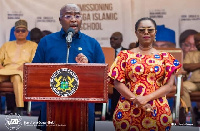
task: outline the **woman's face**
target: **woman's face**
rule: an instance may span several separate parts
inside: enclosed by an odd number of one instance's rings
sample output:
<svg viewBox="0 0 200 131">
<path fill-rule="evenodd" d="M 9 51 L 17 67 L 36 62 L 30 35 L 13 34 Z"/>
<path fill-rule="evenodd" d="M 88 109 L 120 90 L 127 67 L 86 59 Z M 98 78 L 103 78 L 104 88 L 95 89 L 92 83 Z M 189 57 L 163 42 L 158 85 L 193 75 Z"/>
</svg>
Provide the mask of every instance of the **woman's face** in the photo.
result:
<svg viewBox="0 0 200 131">
<path fill-rule="evenodd" d="M 184 55 L 188 52 L 191 51 L 196 51 L 197 49 L 195 45 L 194 36 L 195 35 L 189 35 L 185 40 L 185 41 L 186 42 L 182 43 L 182 47 L 181 47 L 183 51 Z"/>
<path fill-rule="evenodd" d="M 140 44 L 141 44 L 145 47 L 149 47 L 147 46 L 152 45 L 155 39 L 155 36 L 156 32 L 154 24 L 149 20 L 144 20 L 140 22 L 138 28 L 135 32 Z"/>
</svg>

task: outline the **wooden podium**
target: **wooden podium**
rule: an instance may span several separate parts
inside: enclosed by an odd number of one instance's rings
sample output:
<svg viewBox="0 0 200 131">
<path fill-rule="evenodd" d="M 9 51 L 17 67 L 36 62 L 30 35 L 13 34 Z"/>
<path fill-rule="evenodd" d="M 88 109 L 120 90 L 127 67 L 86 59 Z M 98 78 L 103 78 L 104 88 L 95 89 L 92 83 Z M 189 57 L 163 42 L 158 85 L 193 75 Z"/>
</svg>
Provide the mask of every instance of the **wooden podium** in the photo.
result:
<svg viewBox="0 0 200 131">
<path fill-rule="evenodd" d="M 47 123 L 46 123 L 48 131 L 88 131 L 88 103 L 103 103 L 107 102 L 108 98 L 107 72 L 108 64 L 69 64 L 53 63 L 49 64 L 45 63 L 24 63 L 24 81 L 23 83 L 24 87 L 24 91 L 23 95 L 24 97 L 24 101 L 40 101 L 47 102 Z M 68 86 L 63 87 L 61 86 L 63 82 L 58 82 L 62 76 L 66 84 L 67 79 L 71 81 L 71 86 L 70 88 L 70 83 L 68 80 Z M 75 90 L 72 85 L 72 82 L 76 81 L 78 79 L 77 86 Z M 59 91 L 66 94 L 59 95 Z M 66 91 L 73 91 L 74 92 L 66 93 Z M 69 76 L 65 76 L 67 71 Z M 67 78 L 71 75 L 71 76 L 75 78 Z M 64 74 L 60 73 L 64 71 Z"/>
</svg>

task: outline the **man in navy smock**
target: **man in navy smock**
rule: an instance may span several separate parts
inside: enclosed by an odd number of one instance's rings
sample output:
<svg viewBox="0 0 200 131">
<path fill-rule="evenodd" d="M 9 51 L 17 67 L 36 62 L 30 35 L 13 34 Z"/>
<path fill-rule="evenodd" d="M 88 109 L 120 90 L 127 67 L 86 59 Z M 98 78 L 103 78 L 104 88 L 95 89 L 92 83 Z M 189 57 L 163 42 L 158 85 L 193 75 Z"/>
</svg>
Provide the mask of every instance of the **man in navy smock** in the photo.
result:
<svg viewBox="0 0 200 131">
<path fill-rule="evenodd" d="M 80 8 L 75 4 L 67 4 L 60 9 L 60 15 L 59 20 L 62 27 L 60 31 L 55 33 L 50 34 L 42 38 L 39 43 L 36 52 L 35 57 L 34 57 L 32 62 L 35 63 L 89 63 L 105 63 L 105 58 L 103 52 L 99 43 L 93 38 L 85 34 L 80 32 L 81 25 L 82 21 L 82 18 L 80 12 Z M 95 118 L 94 114 L 95 108 L 94 103 L 89 103 L 88 106 L 89 115 L 88 116 L 88 129 L 89 131 L 93 131 L 94 130 Z M 70 44 L 70 48 L 68 48 L 68 44 L 66 42 L 66 38 L 67 34 L 69 27 L 70 29 L 74 29 L 75 33 L 72 38 L 72 42 Z M 42 114 L 41 121 L 45 121 L 46 117 L 46 109 L 45 111 L 43 110 L 41 114 Z"/>
</svg>

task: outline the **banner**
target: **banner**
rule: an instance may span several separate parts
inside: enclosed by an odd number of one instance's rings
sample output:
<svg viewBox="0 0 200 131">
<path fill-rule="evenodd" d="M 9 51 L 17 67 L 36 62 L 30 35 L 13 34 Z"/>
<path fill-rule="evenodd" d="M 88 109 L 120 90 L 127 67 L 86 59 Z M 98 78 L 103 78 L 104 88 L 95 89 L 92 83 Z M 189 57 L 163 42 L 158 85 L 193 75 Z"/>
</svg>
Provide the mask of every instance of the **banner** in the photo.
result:
<svg viewBox="0 0 200 131">
<path fill-rule="evenodd" d="M 59 22 L 59 13 L 61 7 L 68 3 L 75 3 L 81 8 L 83 21 L 81 31 L 94 38 L 98 40 L 102 47 L 110 47 L 110 41 L 109 39 L 112 33 L 119 31 L 123 34 L 123 40 L 122 45 L 127 48 L 131 42 L 137 41 L 135 34 L 135 24 L 138 19 L 142 17 L 150 17 L 154 19 L 158 25 L 166 25 L 164 26 L 171 29 L 176 32 L 176 47 L 179 47 L 179 37 L 181 32 L 188 29 L 196 29 L 199 33 L 200 29 L 198 24 L 200 15 L 200 4 L 199 0 L 166 0 L 101 0 L 91 0 L 93 1 L 85 0 L 68 0 L 67 2 L 64 0 L 55 1 L 53 0 L 0 0 L 0 45 L 9 40 L 10 33 L 10 29 L 14 26 L 15 21 L 19 19 L 23 19 L 27 20 L 29 31 L 36 26 L 42 30 L 48 30 L 52 32 L 56 32 L 60 30 L 61 26 Z"/>
<path fill-rule="evenodd" d="M 128 7 L 123 7 L 121 0 L 95 0 L 91 1 L 87 0 L 82 1 L 80 0 L 68 0 L 67 2 L 64 0 L 54 1 L 56 0 L 30 0 L 32 1 L 24 0 L 0 0 L 0 18 L 1 22 L 0 27 L 0 43 L 1 45 L 5 42 L 9 40 L 10 34 L 10 30 L 14 25 L 15 22 L 19 19 L 25 19 L 28 23 L 28 27 L 29 31 L 35 27 L 39 28 L 42 30 L 48 30 L 54 32 L 60 31 L 61 27 L 59 21 L 60 11 L 61 7 L 68 3 L 75 3 L 80 7 L 82 15 L 82 20 L 83 18 L 82 24 L 81 31 L 86 34 L 97 39 L 102 46 L 106 47 L 110 47 L 109 39 L 112 33 L 118 31 L 124 33 L 125 30 L 124 25 L 126 25 L 123 20 L 124 16 L 122 16 L 122 8 L 127 8 L 127 10 L 131 8 L 130 0 L 128 0 Z"/>
<path fill-rule="evenodd" d="M 189 0 L 191 1 L 185 0 L 158 0 L 132 0 L 132 10 L 133 14 L 132 18 L 134 22 L 135 23 L 139 18 L 144 17 L 150 17 L 154 19 L 156 21 L 157 25 L 165 25 L 165 27 L 169 28 L 175 31 L 176 33 L 176 47 L 179 47 L 179 40 L 180 34 L 184 31 L 188 29 L 194 29 L 199 32 L 200 32 L 200 27 L 198 23 L 200 22 L 200 7 L 199 9 L 200 4 L 199 0 Z"/>
</svg>

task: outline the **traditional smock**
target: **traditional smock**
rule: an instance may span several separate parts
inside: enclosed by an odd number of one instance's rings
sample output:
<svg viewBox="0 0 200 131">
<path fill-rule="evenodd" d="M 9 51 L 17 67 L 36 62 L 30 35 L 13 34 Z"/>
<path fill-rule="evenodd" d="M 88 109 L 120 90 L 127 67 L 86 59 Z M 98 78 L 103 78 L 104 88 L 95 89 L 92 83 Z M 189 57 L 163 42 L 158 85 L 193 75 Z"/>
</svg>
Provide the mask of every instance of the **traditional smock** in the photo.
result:
<svg viewBox="0 0 200 131">
<path fill-rule="evenodd" d="M 34 57 L 37 46 L 37 43 L 30 41 L 27 40 L 26 43 L 22 44 L 17 44 L 16 41 L 12 41 L 4 43 L 0 49 L 0 63 L 6 68 L 0 69 L 0 75 L 10 75 L 19 74 L 23 80 L 23 72 L 16 69 L 25 63 L 31 63 L 33 58 Z"/>
<path fill-rule="evenodd" d="M 131 52 L 130 50 L 126 50 L 120 52 L 116 58 L 110 69 L 109 73 L 110 83 L 113 84 L 114 80 L 124 83 L 135 96 L 144 96 L 150 94 L 158 89 L 167 82 L 173 72 L 177 72 L 181 66 L 179 62 L 170 54 L 166 52 L 162 52 L 157 54 L 145 55 L 139 53 Z M 166 96 L 147 102 L 153 107 L 153 113 L 148 113 L 141 108 L 142 107 L 137 107 L 130 101 L 121 96 L 116 107 L 113 117 L 113 122 L 116 130 L 119 131 L 127 130 L 136 131 L 161 131 L 170 130 L 172 121 L 171 113 Z"/>
</svg>

